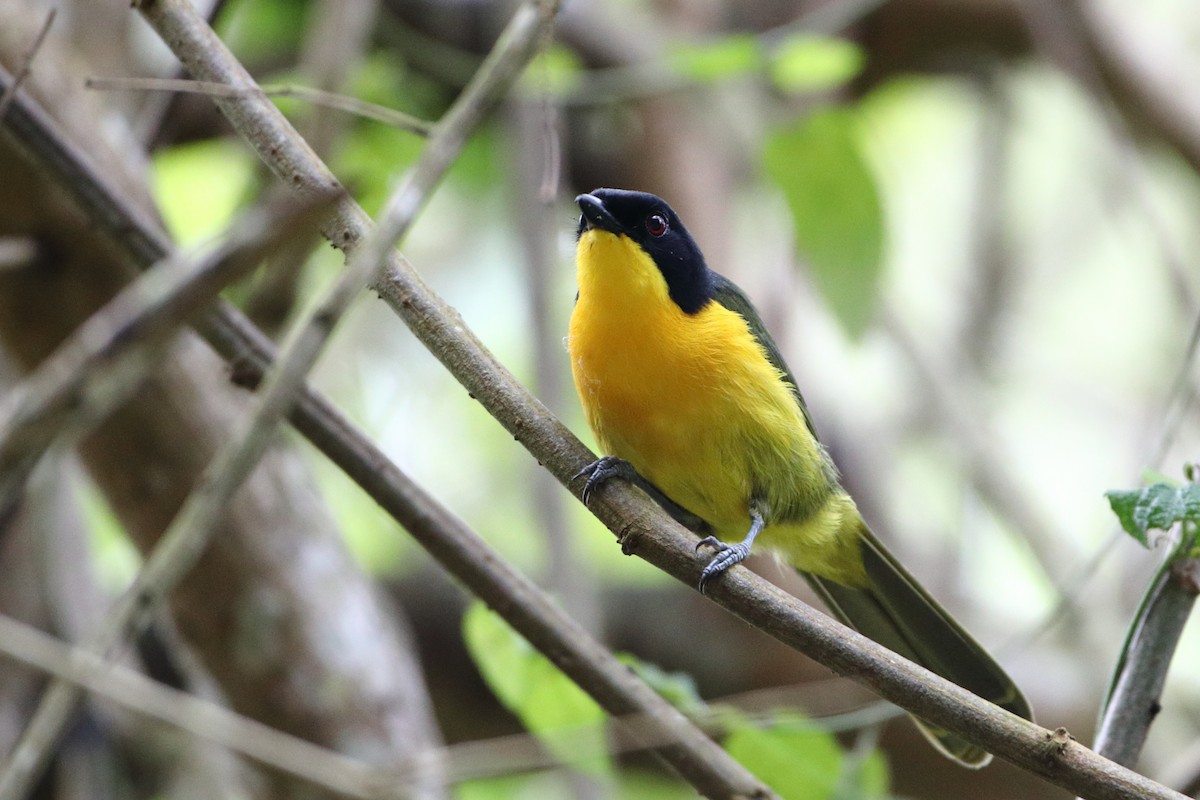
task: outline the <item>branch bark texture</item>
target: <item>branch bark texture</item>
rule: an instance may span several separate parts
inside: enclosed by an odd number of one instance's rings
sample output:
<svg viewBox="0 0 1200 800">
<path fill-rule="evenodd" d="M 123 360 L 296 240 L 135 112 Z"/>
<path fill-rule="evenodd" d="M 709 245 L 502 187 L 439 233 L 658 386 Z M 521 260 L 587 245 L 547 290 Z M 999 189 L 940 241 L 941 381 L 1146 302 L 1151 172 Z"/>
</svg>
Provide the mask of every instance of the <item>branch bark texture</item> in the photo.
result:
<svg viewBox="0 0 1200 800">
<path fill-rule="evenodd" d="M 1127 645 L 1111 692 L 1105 704 L 1094 744 L 1096 751 L 1122 765 L 1135 767 L 1152 723 L 1160 710 L 1160 700 L 1168 671 L 1184 627 L 1192 611 L 1200 585 L 1200 558 L 1178 558 L 1172 553 L 1172 563 L 1165 565 L 1135 621 L 1137 628 Z"/>
</svg>

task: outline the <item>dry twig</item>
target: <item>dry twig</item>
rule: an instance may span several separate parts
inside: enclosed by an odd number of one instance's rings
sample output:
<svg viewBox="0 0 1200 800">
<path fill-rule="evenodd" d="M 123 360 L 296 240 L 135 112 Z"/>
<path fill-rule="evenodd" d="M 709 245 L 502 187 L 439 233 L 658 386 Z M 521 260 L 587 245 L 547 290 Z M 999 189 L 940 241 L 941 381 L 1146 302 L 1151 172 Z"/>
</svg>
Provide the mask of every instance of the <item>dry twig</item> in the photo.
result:
<svg viewBox="0 0 1200 800">
<path fill-rule="evenodd" d="M 12 83 L 8 85 L 0 95 L 0 120 L 3 119 L 9 108 L 17 91 L 30 73 L 32 63 L 45 40 L 56 17 L 57 9 L 52 8 L 48 13 L 42 27 L 22 60 L 22 65 L 16 74 Z"/>
<path fill-rule="evenodd" d="M 247 215 L 221 246 L 202 256 L 173 255 L 142 275 L 99 311 L 6 397 L 0 409 L 0 519 L 17 499 L 26 475 L 52 442 L 73 442 L 128 398 L 162 356 L 174 333 L 214 299 L 219 291 L 257 266 L 267 253 L 315 224 L 322 205 L 284 209 L 282 214 L 263 211 Z"/>
</svg>

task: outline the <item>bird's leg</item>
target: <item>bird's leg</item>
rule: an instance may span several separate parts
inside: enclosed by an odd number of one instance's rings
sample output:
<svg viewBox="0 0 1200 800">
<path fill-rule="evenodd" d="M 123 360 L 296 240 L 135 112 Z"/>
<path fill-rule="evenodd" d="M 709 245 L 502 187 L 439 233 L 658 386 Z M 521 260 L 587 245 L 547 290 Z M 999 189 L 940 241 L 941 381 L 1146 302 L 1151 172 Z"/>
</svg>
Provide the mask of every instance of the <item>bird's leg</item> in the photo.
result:
<svg viewBox="0 0 1200 800">
<path fill-rule="evenodd" d="M 679 523 L 695 532 L 702 533 L 711 529 L 705 521 L 673 501 L 652 483 L 639 474 L 629 462 L 614 456 L 603 456 L 585 467 L 572 477 L 572 481 L 587 476 L 581 494 L 581 498 L 586 506 L 597 488 L 611 478 L 618 477 L 638 487 L 660 506 Z"/>
<path fill-rule="evenodd" d="M 710 535 L 699 541 L 696 546 L 697 551 L 703 546 L 713 546 L 718 553 L 712 558 L 702 571 L 698 584 L 699 591 L 703 593 L 708 582 L 728 569 L 744 560 L 749 554 L 754 541 L 765 525 L 764 516 L 757 502 L 752 502 L 750 506 L 750 527 L 744 539 L 736 544 L 728 544 Z"/>
</svg>

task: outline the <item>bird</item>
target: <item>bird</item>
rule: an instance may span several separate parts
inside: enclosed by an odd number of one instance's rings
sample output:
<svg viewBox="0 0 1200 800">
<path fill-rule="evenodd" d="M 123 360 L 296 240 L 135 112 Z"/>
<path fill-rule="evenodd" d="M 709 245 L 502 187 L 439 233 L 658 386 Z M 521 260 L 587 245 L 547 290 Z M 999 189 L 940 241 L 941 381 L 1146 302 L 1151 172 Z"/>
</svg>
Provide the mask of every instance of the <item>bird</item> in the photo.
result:
<svg viewBox="0 0 1200 800">
<path fill-rule="evenodd" d="M 998 663 L 945 611 L 870 531 L 822 443 L 794 376 L 750 300 L 737 285 L 711 268 L 676 212 L 662 198 L 640 191 L 600 188 L 574 198 L 580 210 L 576 249 L 577 292 L 566 341 L 574 383 L 587 422 L 603 454 L 574 476 L 585 481 L 580 495 L 586 505 L 605 482 L 618 477 L 637 485 L 686 526 L 705 536 L 695 546 L 715 551 L 698 576 L 702 593 L 723 573 L 746 558 L 754 544 L 773 552 L 800 572 L 837 619 L 874 641 L 1022 718 L 1033 719 L 1029 703 Z M 983 767 L 992 755 L 958 735 L 914 717 L 920 729 L 940 752 L 968 767 Z"/>
</svg>

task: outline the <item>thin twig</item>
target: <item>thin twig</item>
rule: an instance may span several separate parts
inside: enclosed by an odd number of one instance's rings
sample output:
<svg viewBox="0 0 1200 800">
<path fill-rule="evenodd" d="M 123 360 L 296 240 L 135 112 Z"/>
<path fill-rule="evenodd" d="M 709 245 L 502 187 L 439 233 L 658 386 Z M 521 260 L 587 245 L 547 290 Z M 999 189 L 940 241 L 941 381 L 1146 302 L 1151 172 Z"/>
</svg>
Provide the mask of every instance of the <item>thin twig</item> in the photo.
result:
<svg viewBox="0 0 1200 800">
<path fill-rule="evenodd" d="M 280 84 L 263 85 L 254 89 L 238 89 L 222 83 L 181 79 L 121 77 L 92 77 L 85 80 L 85 87 L 97 90 L 159 91 L 200 94 L 215 97 L 243 97 L 255 92 L 267 97 L 291 97 L 319 106 L 331 108 L 383 123 L 392 127 L 422 136 L 428 136 L 434 127 L 433 123 L 393 109 L 345 95 L 309 87 Z"/>
<path fill-rule="evenodd" d="M 0 96 L 0 121 L 4 118 L 14 98 L 17 91 L 29 75 L 33 61 L 43 44 L 56 17 L 57 9 L 51 8 L 39 32 L 23 58 L 21 67 L 15 75 L 12 83 L 8 85 Z"/>
<path fill-rule="evenodd" d="M 1063 7 L 1070 11 L 1075 28 L 1081 36 L 1107 84 L 1123 95 L 1164 140 L 1170 144 L 1196 171 L 1200 171 L 1200 102 L 1191 90 L 1185 61 L 1177 43 L 1158 40 L 1124 5 L 1111 8 L 1096 0 L 1072 0 Z"/>
<path fill-rule="evenodd" d="M 174 333 L 228 285 L 256 267 L 268 252 L 313 226 L 330 204 L 282 209 L 280 214 L 262 210 L 247 215 L 216 250 L 201 256 L 174 255 L 143 274 L 97 312 L 32 373 L 8 394 L 0 408 L 0 518 L 17 498 L 27 472 L 54 441 L 69 445 L 131 396 L 164 352 Z"/>
<path fill-rule="evenodd" d="M 290 735 L 182 691 L 172 689 L 82 648 L 68 645 L 11 618 L 0 615 L 0 652 L 23 663 L 112 700 L 134 711 L 164 721 L 190 733 L 210 740 L 262 763 L 289 773 L 328 790 L 361 798 L 377 798 L 383 796 L 372 789 L 374 775 L 382 772 L 335 752 Z M 400 797 L 405 786 L 397 786 L 391 796 Z"/>
<path fill-rule="evenodd" d="M 1110 694 L 1105 702 L 1094 744 L 1095 752 L 1131 768 L 1135 767 L 1150 727 L 1161 707 L 1159 703 L 1171 660 L 1175 653 L 1184 626 L 1190 616 L 1196 597 L 1200 560 L 1178 557 L 1178 553 L 1172 552 L 1151 586 L 1134 622 L 1134 629 L 1124 650 Z"/>
</svg>

